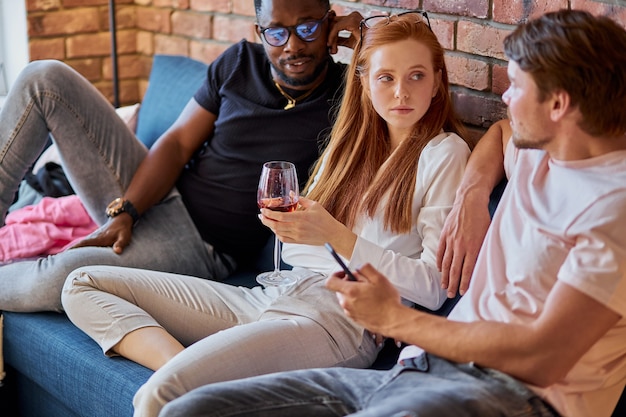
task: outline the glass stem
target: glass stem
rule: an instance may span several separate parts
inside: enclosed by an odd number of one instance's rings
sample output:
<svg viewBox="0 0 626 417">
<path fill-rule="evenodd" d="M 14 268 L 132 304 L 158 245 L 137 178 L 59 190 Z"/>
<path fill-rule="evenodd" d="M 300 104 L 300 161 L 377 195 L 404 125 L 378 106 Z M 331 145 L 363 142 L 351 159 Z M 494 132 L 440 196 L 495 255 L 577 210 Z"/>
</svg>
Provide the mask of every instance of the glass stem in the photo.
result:
<svg viewBox="0 0 626 417">
<path fill-rule="evenodd" d="M 280 269 L 281 255 L 281 250 L 280 241 L 276 235 L 275 234 L 274 255 L 274 270 L 275 274 L 279 274 Z"/>
</svg>

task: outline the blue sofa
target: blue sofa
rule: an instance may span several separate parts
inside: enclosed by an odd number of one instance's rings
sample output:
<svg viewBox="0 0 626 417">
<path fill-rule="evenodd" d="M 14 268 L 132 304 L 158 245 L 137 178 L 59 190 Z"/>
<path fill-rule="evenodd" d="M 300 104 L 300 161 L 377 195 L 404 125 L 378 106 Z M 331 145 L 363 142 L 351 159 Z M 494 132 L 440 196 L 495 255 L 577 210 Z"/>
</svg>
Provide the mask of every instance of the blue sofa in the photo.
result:
<svg viewBox="0 0 626 417">
<path fill-rule="evenodd" d="M 0 390 L 0 416 L 7 417 L 131 417 L 133 412 L 132 401 L 135 391 L 151 376 L 152 370 L 120 357 L 107 358 L 90 338 L 72 324 L 64 314 L 52 313 L 20 313 L 4 312 L 4 358 L 7 375 Z M 141 105 L 138 117 L 137 137 L 149 146 L 174 120 L 205 77 L 206 65 L 185 57 L 158 55 L 154 57 L 149 86 Z M 236 285 L 253 286 L 257 272 L 272 269 L 272 241 L 259 256 L 257 264 L 253 268 L 236 272 L 227 282 Z M 397 358 L 398 350 L 393 343 L 388 343 L 372 367 L 378 369 L 390 368 Z M 455 299 L 447 301 L 435 314 L 446 315 L 455 303 Z M 623 398 L 614 416 L 626 416 L 626 400 Z M 498 199 L 498 193 L 494 193 L 494 202 Z"/>
</svg>

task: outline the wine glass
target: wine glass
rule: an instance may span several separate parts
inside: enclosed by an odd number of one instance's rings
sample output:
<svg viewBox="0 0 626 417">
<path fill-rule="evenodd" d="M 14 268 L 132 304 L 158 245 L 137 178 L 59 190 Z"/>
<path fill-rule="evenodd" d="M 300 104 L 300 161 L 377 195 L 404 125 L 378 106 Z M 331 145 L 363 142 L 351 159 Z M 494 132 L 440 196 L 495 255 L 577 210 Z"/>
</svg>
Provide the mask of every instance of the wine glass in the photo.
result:
<svg viewBox="0 0 626 417">
<path fill-rule="evenodd" d="M 296 169 L 293 163 L 282 161 L 272 161 L 264 163 L 260 177 L 257 195 L 257 201 L 259 208 L 266 208 L 274 211 L 287 212 L 295 211 L 298 205 L 299 191 Z M 275 235 L 274 254 L 274 270 L 260 274 L 256 278 L 257 282 L 266 287 L 272 286 L 287 287 L 296 283 L 297 279 L 287 271 L 280 271 L 281 251 L 280 240 Z"/>
</svg>

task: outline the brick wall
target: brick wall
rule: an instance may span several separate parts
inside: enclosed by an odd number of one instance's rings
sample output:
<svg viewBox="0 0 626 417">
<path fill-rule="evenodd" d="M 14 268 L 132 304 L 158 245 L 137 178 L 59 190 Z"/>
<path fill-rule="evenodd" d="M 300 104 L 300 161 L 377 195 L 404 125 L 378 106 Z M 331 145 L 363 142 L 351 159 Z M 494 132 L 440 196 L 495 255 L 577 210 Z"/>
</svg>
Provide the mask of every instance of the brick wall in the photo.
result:
<svg viewBox="0 0 626 417">
<path fill-rule="evenodd" d="M 507 88 L 506 63 L 502 48 L 502 40 L 518 23 L 547 11 L 565 8 L 588 10 L 596 14 L 609 15 L 626 27 L 626 0 L 330 0 L 339 15 L 356 10 L 364 15 L 420 8 L 428 11 L 433 29 L 447 51 L 447 62 L 456 105 L 463 119 L 472 129 L 472 134 L 477 136 L 494 121 L 504 117 L 505 111 L 499 96 Z M 121 105 L 139 102 L 146 89 L 152 56 L 157 53 L 185 55 L 209 63 L 232 43 L 244 38 L 255 42 L 253 0 L 116 0 L 117 39 L 119 56 L 120 96 Z M 31 59 L 55 58 L 65 61 L 83 74 L 111 100 L 112 94 L 108 0 L 26 0 Z"/>
</svg>

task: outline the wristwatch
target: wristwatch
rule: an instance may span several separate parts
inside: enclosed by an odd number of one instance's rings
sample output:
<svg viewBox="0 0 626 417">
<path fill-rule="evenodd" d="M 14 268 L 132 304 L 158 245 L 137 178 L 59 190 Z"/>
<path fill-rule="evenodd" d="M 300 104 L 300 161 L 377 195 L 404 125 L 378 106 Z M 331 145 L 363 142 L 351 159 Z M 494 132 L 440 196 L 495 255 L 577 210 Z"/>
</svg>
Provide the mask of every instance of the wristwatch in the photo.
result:
<svg viewBox="0 0 626 417">
<path fill-rule="evenodd" d="M 111 218 L 115 217 L 124 212 L 129 214 L 133 220 L 134 225 L 139 219 L 139 215 L 136 209 L 130 201 L 124 198 L 116 198 L 108 205 L 105 212 L 107 216 Z"/>
</svg>

